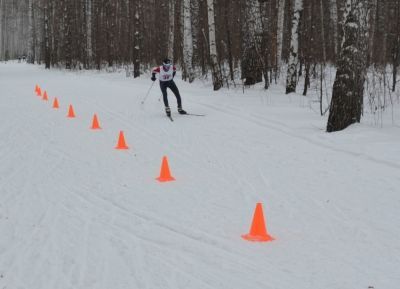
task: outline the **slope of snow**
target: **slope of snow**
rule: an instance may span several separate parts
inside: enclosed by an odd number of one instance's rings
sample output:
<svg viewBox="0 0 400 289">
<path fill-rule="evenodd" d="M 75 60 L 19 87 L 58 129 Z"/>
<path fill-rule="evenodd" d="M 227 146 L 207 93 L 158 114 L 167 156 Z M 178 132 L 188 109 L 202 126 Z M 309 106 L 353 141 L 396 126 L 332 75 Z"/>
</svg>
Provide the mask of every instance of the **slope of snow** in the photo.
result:
<svg viewBox="0 0 400 289">
<path fill-rule="evenodd" d="M 159 88 L 155 84 L 144 106 L 140 104 L 152 82 L 146 77 L 134 80 L 117 73 L 46 71 L 41 67 L 10 63 L 0 65 L 0 288 L 13 289 L 165 288 L 266 289 L 310 288 L 339 289 L 369 288 L 397 289 L 400 283 L 400 113 L 396 109 L 395 122 L 380 128 L 373 126 L 367 115 L 362 122 L 338 133 L 325 134 L 326 120 L 311 109 L 314 104 L 307 98 L 297 95 L 285 96 L 279 86 L 266 92 L 259 88 L 249 89 L 244 96 L 239 88 L 212 93 L 211 84 L 198 81 L 191 85 L 176 79 L 183 98 L 184 108 L 190 112 L 207 114 L 203 117 L 177 115 L 175 98 L 170 94 L 169 99 L 175 121 L 171 123 L 164 115 Z M 245 242 L 240 236 L 248 232 L 256 202 L 262 202 L 269 232 L 277 240 L 266 243 Z M 161 183 L 156 181 L 163 155 L 167 155 L 175 182 Z M 124 131 L 129 150 L 119 151 L 114 149 L 120 129 Z M 36 83 L 47 91 L 50 99 L 47 103 L 33 94 Z M 94 112 L 98 114 L 102 131 L 89 130 Z M 74 105 L 77 117 L 71 120 L 66 117 L 68 104 Z M 51 109 L 54 96 L 59 98 L 60 110 Z"/>
</svg>

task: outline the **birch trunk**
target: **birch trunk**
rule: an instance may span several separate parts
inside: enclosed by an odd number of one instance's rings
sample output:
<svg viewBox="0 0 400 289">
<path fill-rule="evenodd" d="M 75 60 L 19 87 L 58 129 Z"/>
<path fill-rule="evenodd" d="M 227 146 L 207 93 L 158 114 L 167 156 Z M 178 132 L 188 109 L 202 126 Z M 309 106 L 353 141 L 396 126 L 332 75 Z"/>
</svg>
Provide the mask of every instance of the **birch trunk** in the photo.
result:
<svg viewBox="0 0 400 289">
<path fill-rule="evenodd" d="M 284 15 L 285 1 L 286 0 L 278 0 L 278 5 L 277 9 L 278 9 L 277 30 L 277 41 L 276 62 L 276 66 L 277 74 L 279 75 L 280 73 L 282 61 L 282 57 L 283 37 Z"/>
<path fill-rule="evenodd" d="M 45 67 L 46 69 L 50 69 L 50 65 L 51 57 L 50 52 L 49 33 L 49 12 L 48 1 L 50 0 L 45 0 L 44 7 L 44 47 L 44 55 Z"/>
<path fill-rule="evenodd" d="M 288 67 L 287 71 L 286 90 L 286 94 L 290 93 L 295 92 L 297 83 L 297 76 L 298 54 L 298 48 L 299 44 L 298 41 L 299 31 L 298 31 L 300 19 L 300 14 L 303 8 L 303 0 L 295 0 L 294 10 L 292 18 L 292 24 L 291 37 Z"/>
<path fill-rule="evenodd" d="M 364 86 L 367 65 L 366 61 L 368 41 L 368 7 L 364 0 L 347 0 L 345 14 L 344 33 L 341 52 L 337 66 L 337 71 L 334 83 L 327 127 L 328 132 L 342 130 L 352 124 L 360 121 L 362 112 L 364 92 Z"/>
<path fill-rule="evenodd" d="M 4 29 L 4 25 L 3 20 L 4 14 L 3 1 L 5 0 L 0 0 L 0 61 L 3 60 L 4 60 L 4 35 L 3 31 Z"/>
<path fill-rule="evenodd" d="M 339 46 L 338 39 L 338 20 L 337 1 L 335 0 L 330 0 L 330 15 L 332 23 L 333 33 L 333 37 L 334 53 L 336 59 L 338 52 L 338 44 Z"/>
<path fill-rule="evenodd" d="M 209 41 L 210 54 L 210 58 L 212 69 L 213 82 L 214 90 L 219 90 L 223 85 L 222 77 L 221 74 L 218 62 L 217 49 L 216 44 L 215 25 L 214 4 L 213 0 L 207 0 L 208 19 Z"/>
<path fill-rule="evenodd" d="M 244 15 L 245 24 L 242 29 L 243 38 L 242 71 L 242 79 L 245 79 L 244 85 L 252 85 L 262 81 L 263 65 L 264 60 L 261 51 L 261 45 L 262 29 L 260 5 L 258 0 L 247 0 L 245 4 Z"/>
<path fill-rule="evenodd" d="M 193 51 L 192 31 L 191 18 L 191 5 L 190 0 L 184 0 L 183 3 L 183 15 L 184 39 L 183 52 L 184 66 L 184 70 L 189 80 L 189 83 L 193 82 L 194 78 L 192 63 Z"/>
<path fill-rule="evenodd" d="M 34 4 L 34 0 L 29 0 L 29 5 L 28 9 L 29 17 L 29 42 L 28 63 L 34 64 L 36 56 L 35 54 L 36 38 L 35 23 Z"/>
<path fill-rule="evenodd" d="M 134 28 L 134 78 L 136 78 L 140 76 L 140 61 L 141 47 L 140 38 L 141 40 L 140 33 L 140 23 L 141 25 L 140 13 L 141 5 L 140 0 L 135 0 L 135 7 L 134 5 L 135 10 L 135 14 L 134 19 L 135 17 Z"/>
<path fill-rule="evenodd" d="M 90 67 L 92 60 L 93 55 L 92 44 L 92 0 L 86 0 L 86 25 L 86 37 L 87 35 L 86 43 L 87 51 L 88 63 L 89 67 Z"/>
<path fill-rule="evenodd" d="M 175 19 L 175 0 L 169 0 L 169 19 L 168 44 L 168 57 L 171 59 L 173 59 L 174 49 L 174 39 Z"/>
</svg>

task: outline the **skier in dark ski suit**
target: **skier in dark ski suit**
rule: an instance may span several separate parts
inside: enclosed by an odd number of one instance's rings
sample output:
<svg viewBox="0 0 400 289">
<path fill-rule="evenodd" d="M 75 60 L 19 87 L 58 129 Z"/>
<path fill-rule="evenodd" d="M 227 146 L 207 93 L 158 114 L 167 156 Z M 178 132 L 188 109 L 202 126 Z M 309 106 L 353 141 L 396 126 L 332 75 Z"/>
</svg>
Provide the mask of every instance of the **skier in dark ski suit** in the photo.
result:
<svg viewBox="0 0 400 289">
<path fill-rule="evenodd" d="M 154 81 L 156 80 L 156 73 L 159 73 L 160 87 L 163 95 L 163 99 L 167 116 L 171 116 L 171 109 L 170 111 L 167 95 L 167 88 L 170 88 L 176 97 L 177 101 L 178 109 L 179 114 L 188 114 L 182 108 L 182 102 L 180 94 L 178 89 L 173 79 L 176 73 L 176 67 L 172 64 L 170 59 L 166 58 L 163 62 L 163 66 L 155 67 L 152 71 L 152 75 L 151 80 Z"/>
</svg>

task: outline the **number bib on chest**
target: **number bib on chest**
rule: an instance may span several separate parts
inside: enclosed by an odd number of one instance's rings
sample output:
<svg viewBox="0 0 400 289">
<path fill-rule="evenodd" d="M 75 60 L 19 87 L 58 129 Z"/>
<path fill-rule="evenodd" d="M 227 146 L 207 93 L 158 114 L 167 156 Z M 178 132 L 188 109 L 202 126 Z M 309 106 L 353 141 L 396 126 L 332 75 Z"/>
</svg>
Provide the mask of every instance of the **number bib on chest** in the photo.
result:
<svg viewBox="0 0 400 289">
<path fill-rule="evenodd" d="M 172 65 L 168 71 L 165 71 L 163 68 L 163 66 L 160 66 L 160 70 L 159 77 L 160 81 L 169 81 L 173 79 L 173 70 Z"/>
</svg>

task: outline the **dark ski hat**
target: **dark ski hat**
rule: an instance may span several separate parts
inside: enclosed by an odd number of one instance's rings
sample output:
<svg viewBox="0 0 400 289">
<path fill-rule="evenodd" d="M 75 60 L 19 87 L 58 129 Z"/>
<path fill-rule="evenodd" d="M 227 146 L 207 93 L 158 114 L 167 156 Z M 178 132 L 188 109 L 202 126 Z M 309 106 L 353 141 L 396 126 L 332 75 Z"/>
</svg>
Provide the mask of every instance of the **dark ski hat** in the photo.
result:
<svg viewBox="0 0 400 289">
<path fill-rule="evenodd" d="M 163 65 L 171 65 L 171 60 L 169 58 L 165 58 L 163 61 Z"/>
</svg>

